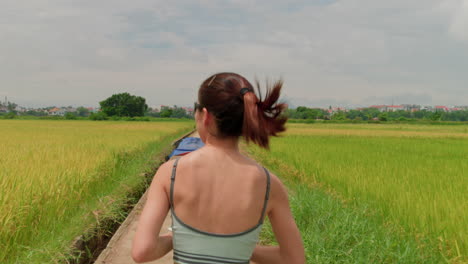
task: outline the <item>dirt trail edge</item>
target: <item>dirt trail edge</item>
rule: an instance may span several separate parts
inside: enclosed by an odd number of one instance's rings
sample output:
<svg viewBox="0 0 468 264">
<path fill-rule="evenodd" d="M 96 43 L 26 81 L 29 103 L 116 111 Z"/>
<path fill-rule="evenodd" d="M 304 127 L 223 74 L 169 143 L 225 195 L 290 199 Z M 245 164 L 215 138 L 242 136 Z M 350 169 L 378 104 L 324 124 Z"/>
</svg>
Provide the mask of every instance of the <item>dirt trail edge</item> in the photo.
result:
<svg viewBox="0 0 468 264">
<path fill-rule="evenodd" d="M 114 235 L 108 244 L 105 250 L 104 249 L 95 262 L 97 264 L 122 264 L 135 263 L 131 257 L 131 251 L 132 241 L 136 231 L 140 214 L 146 201 L 147 193 L 147 191 L 141 198 L 138 203 Z M 147 263 L 169 264 L 173 264 L 172 251 L 161 259 Z M 163 224 L 161 231 L 161 233 L 166 233 L 171 223 L 170 216 L 169 213 Z"/>
</svg>

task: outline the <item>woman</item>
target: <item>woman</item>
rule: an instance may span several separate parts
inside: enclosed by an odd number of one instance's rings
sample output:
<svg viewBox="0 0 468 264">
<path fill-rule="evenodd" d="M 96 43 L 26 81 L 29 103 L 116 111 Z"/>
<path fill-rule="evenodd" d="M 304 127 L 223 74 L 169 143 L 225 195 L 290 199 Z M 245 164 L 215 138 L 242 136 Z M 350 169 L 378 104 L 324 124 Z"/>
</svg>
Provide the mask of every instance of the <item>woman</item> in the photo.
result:
<svg viewBox="0 0 468 264">
<path fill-rule="evenodd" d="M 274 136 L 285 129 L 286 118 L 280 115 L 287 105 L 277 103 L 283 82 L 276 82 L 272 89 L 267 88 L 265 100 L 258 99 L 251 84 L 243 77 L 234 73 L 219 73 L 210 77 L 201 84 L 194 110 L 197 130 L 205 146 L 177 160 L 168 161 L 159 168 L 149 189 L 147 202 L 143 210 L 133 243 L 132 256 L 136 262 L 146 262 L 160 258 L 174 248 L 174 263 L 249 263 L 250 260 L 260 264 L 264 263 L 301 264 L 305 263 L 304 250 L 300 235 L 290 210 L 286 189 L 278 178 L 241 153 L 238 146 L 240 136 L 265 148 L 269 148 L 269 136 Z M 279 246 L 262 246 L 256 245 L 263 221 L 267 215 L 270 221 Z M 172 232 L 158 237 L 161 227 L 170 208 L 172 213 Z"/>
</svg>

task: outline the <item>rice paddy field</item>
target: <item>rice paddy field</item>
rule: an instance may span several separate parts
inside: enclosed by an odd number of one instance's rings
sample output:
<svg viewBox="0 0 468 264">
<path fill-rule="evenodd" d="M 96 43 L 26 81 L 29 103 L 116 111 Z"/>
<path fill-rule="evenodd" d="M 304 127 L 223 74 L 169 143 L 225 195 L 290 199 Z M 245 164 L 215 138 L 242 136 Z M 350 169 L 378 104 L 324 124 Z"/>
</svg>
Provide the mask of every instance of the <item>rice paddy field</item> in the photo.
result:
<svg viewBox="0 0 468 264">
<path fill-rule="evenodd" d="M 144 184 L 142 173 L 154 162 L 153 158 L 177 138 L 194 128 L 193 121 L 151 122 L 102 122 L 84 121 L 0 120 L 0 263 L 46 263 L 63 262 L 67 258 L 66 253 L 74 238 L 83 233 L 85 229 L 100 219 L 99 215 L 119 212 L 112 212 L 113 208 L 117 208 L 123 204 L 127 193 Z"/>
<path fill-rule="evenodd" d="M 468 250 L 468 193 L 468 125 L 340 124 L 288 124 L 288 130 L 281 137 L 272 139 L 271 151 L 266 151 L 254 146 L 248 146 L 246 150 L 283 180 L 289 188 L 291 206 L 306 248 L 307 263 L 466 263 Z M 73 239 L 101 219 L 100 215 L 121 215 L 121 207 L 127 203 L 127 193 L 146 186 L 141 174 L 155 163 L 155 157 L 174 140 L 192 129 L 194 121 L 146 122 L 118 122 L 20 120 L 0 120 L 0 263 L 62 263 L 69 259 L 69 247 Z M 263 243 L 275 244 L 273 234 L 268 225 L 262 234 Z"/>
<path fill-rule="evenodd" d="M 283 179 L 291 191 L 291 206 L 305 243 L 308 263 L 466 263 L 468 250 L 468 125 L 340 124 L 319 124 L 288 124 L 288 130 L 281 137 L 272 139 L 270 152 L 251 146 L 247 150 L 255 157 Z M 261 236 L 266 243 L 274 243 L 270 228 Z"/>
</svg>

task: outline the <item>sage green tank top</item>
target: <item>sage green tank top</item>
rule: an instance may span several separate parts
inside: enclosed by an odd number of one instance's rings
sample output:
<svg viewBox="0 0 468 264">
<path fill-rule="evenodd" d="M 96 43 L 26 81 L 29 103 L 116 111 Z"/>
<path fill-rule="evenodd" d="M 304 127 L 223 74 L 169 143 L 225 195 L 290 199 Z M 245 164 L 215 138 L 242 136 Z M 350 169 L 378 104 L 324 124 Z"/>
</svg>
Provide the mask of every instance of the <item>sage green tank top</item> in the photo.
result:
<svg viewBox="0 0 468 264">
<path fill-rule="evenodd" d="M 263 222 L 269 197 L 270 185 L 270 176 L 268 171 L 264 168 L 267 180 L 267 184 L 263 208 L 259 222 L 251 228 L 243 232 L 231 234 L 219 234 L 207 232 L 197 229 L 186 224 L 180 219 L 177 216 L 174 209 L 174 186 L 176 175 L 177 164 L 179 159 L 176 159 L 173 166 L 171 180 L 170 193 L 170 197 L 172 220 L 173 244 L 174 254 L 174 263 L 183 264 L 223 264 L 227 263 L 238 264 L 244 263 L 248 264 L 259 237 Z"/>
</svg>

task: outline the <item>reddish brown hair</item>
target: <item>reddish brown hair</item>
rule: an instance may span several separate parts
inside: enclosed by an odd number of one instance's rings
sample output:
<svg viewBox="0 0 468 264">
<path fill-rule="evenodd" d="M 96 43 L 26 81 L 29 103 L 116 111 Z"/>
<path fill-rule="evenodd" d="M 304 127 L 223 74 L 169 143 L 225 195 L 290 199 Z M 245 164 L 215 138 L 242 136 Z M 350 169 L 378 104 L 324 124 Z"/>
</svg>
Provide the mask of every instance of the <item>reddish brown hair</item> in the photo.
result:
<svg viewBox="0 0 468 264">
<path fill-rule="evenodd" d="M 256 83 L 258 93 L 258 97 L 254 90 L 252 85 L 241 75 L 234 73 L 218 73 L 207 78 L 201 85 L 198 93 L 199 103 L 215 116 L 218 130 L 221 136 L 243 136 L 247 142 L 251 141 L 264 148 L 269 148 L 269 136 L 276 136 L 278 132 L 284 131 L 287 118 L 280 114 L 286 109 L 287 105 L 283 103 L 277 103 L 283 83 L 281 80 L 276 82 L 271 86 L 267 83 L 265 99 L 261 99 L 261 92 L 258 80 Z M 247 87 L 250 91 L 242 95 L 240 90 Z"/>
</svg>

